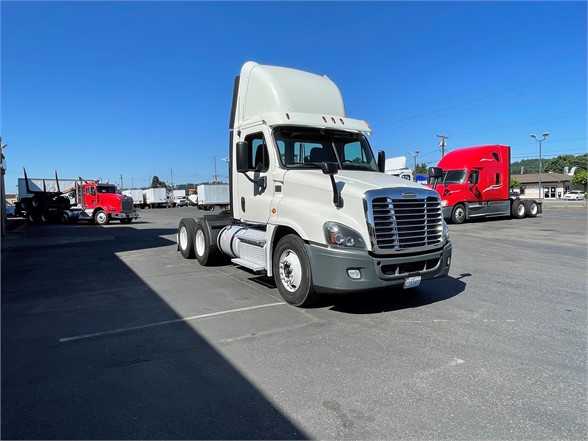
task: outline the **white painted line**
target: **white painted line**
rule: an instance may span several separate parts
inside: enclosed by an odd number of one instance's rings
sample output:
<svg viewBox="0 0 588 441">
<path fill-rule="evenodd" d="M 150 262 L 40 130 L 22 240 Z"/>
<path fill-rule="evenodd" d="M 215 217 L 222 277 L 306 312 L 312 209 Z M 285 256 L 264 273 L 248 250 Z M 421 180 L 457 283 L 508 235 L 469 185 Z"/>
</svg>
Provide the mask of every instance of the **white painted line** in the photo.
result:
<svg viewBox="0 0 588 441">
<path fill-rule="evenodd" d="M 268 307 L 282 305 L 286 305 L 285 301 L 276 303 L 267 304 L 241 308 L 237 309 L 222 311 L 195 316 L 159 322 L 153 323 L 132 327 L 124 328 L 76 336 L 61 338 L 58 342 L 67 342 L 84 339 L 108 335 L 118 334 L 136 330 L 138 330 L 180 322 L 184 322 L 194 320 L 227 314 L 251 310 Z"/>
</svg>

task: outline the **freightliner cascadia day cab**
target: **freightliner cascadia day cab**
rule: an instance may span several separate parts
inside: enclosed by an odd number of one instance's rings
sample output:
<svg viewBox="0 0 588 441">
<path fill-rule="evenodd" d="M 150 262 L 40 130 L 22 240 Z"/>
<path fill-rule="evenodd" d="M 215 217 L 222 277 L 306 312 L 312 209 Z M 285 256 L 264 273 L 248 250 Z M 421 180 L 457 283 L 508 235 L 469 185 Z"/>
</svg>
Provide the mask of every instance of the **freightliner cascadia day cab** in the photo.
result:
<svg viewBox="0 0 588 441">
<path fill-rule="evenodd" d="M 367 122 L 347 117 L 339 88 L 327 77 L 292 69 L 247 62 L 236 79 L 230 123 L 230 208 L 227 212 L 198 219 L 185 218 L 180 221 L 177 235 L 178 249 L 186 259 L 196 257 L 201 265 L 210 265 L 226 255 L 237 265 L 273 278 L 282 297 L 290 304 L 303 307 L 314 303 L 322 292 L 341 293 L 385 287 L 415 288 L 422 280 L 446 276 L 450 268 L 452 247 L 442 215 L 439 195 L 431 189 L 384 173 L 385 157 L 383 151 L 375 158 L 366 137 L 371 132 Z M 432 167 L 429 174 L 440 179 L 442 171 Z"/>
<path fill-rule="evenodd" d="M 532 199 L 510 198 L 510 147 L 502 145 L 489 145 L 456 149 L 446 154 L 437 165 L 443 170 L 443 177 L 433 186 L 442 198 L 443 214 L 445 219 L 451 219 L 452 223 L 460 224 L 469 219 L 479 218 L 509 216 L 516 218 L 535 217 L 542 212 L 542 202 Z"/>
</svg>

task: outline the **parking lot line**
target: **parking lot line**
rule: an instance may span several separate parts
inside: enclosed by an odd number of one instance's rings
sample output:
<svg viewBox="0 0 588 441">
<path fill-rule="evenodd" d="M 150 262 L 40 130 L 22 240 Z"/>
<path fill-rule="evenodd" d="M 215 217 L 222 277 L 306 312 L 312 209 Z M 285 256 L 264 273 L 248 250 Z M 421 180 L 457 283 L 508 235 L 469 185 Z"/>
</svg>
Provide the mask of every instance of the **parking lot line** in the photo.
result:
<svg viewBox="0 0 588 441">
<path fill-rule="evenodd" d="M 121 328 L 112 330 L 75 336 L 62 338 L 58 342 L 67 342 L 84 339 L 97 337 L 122 333 L 170 324 L 194 320 L 216 316 L 233 313 L 281 305 L 286 305 L 285 301 L 274 303 L 254 306 L 222 311 L 177 319 L 158 322 L 137 326 L 125 328 Z"/>
</svg>

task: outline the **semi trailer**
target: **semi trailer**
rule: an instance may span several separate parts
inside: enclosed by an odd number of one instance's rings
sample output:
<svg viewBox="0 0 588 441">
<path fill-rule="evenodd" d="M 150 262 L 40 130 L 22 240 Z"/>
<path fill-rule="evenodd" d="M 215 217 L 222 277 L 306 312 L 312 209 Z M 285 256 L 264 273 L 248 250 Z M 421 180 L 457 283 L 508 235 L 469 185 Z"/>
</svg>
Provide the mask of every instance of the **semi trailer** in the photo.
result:
<svg viewBox="0 0 588 441">
<path fill-rule="evenodd" d="M 162 187 L 160 188 L 148 188 L 142 191 L 143 193 L 143 206 L 151 208 L 160 208 L 168 206 L 167 189 Z"/>
<path fill-rule="evenodd" d="M 230 208 L 220 214 L 180 219 L 177 234 L 178 249 L 184 258 L 195 258 L 205 267 L 226 259 L 250 271 L 272 277 L 282 297 L 292 305 L 307 306 L 317 301 L 321 293 L 343 293 L 388 287 L 414 288 L 424 280 L 446 276 L 450 269 L 452 248 L 447 225 L 443 219 L 440 195 L 430 188 L 385 173 L 385 153 L 381 151 L 375 156 L 366 137 L 372 130 L 365 121 L 347 117 L 341 92 L 329 78 L 294 69 L 246 62 L 235 80 L 229 130 L 229 174 Z M 433 166 L 428 172 L 432 178 L 441 178 L 442 170 Z"/>
<path fill-rule="evenodd" d="M 222 210 L 227 209 L 230 203 L 230 199 L 229 184 L 201 184 L 197 185 L 197 192 L 196 205 L 199 210 L 213 210 L 216 205 Z"/>
<path fill-rule="evenodd" d="M 24 169 L 24 179 L 19 179 L 19 200 L 17 204 L 17 211 L 20 216 L 24 216 L 32 223 L 43 223 L 54 222 L 69 223 L 83 220 L 101 225 L 107 225 L 112 219 L 116 219 L 123 223 L 130 223 L 139 216 L 133 206 L 133 199 L 124 195 L 117 194 L 115 185 L 94 180 L 85 180 L 81 178 L 74 180 L 59 180 L 56 171 L 54 179 L 28 179 L 26 171 Z"/>
<path fill-rule="evenodd" d="M 141 189 L 126 189 L 128 190 L 123 190 L 122 193 L 124 195 L 132 198 L 134 207 L 139 208 L 144 208 L 143 197 L 143 193 Z"/>
<path fill-rule="evenodd" d="M 535 217 L 542 212 L 542 202 L 533 198 L 510 197 L 510 147 L 503 145 L 488 145 L 456 149 L 446 154 L 437 165 L 443 169 L 443 177 L 430 185 L 438 192 L 442 200 L 442 209 L 444 218 L 456 224 L 460 224 L 470 219 L 497 217 L 511 217 L 519 219 L 526 217 Z"/>
</svg>

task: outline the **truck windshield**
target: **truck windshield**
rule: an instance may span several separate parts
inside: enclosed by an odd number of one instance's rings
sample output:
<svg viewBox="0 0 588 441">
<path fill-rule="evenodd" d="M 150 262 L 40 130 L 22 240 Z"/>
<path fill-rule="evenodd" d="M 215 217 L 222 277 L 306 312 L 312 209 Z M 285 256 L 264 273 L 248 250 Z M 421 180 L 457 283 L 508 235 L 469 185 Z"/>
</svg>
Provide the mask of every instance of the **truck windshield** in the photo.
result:
<svg viewBox="0 0 588 441">
<path fill-rule="evenodd" d="M 101 193 L 116 193 L 116 187 L 113 185 L 98 185 L 97 188 L 98 192 Z"/>
<path fill-rule="evenodd" d="M 446 184 L 460 184 L 464 182 L 466 174 L 466 170 L 448 170 L 444 172 L 443 183 Z"/>
<path fill-rule="evenodd" d="M 371 171 L 378 172 L 377 164 L 367 140 L 363 134 L 340 131 L 302 127 L 282 127 L 274 129 L 274 136 L 279 152 L 282 165 L 287 168 L 316 168 L 318 163 L 327 162 L 334 163 L 341 169 Z"/>
</svg>

